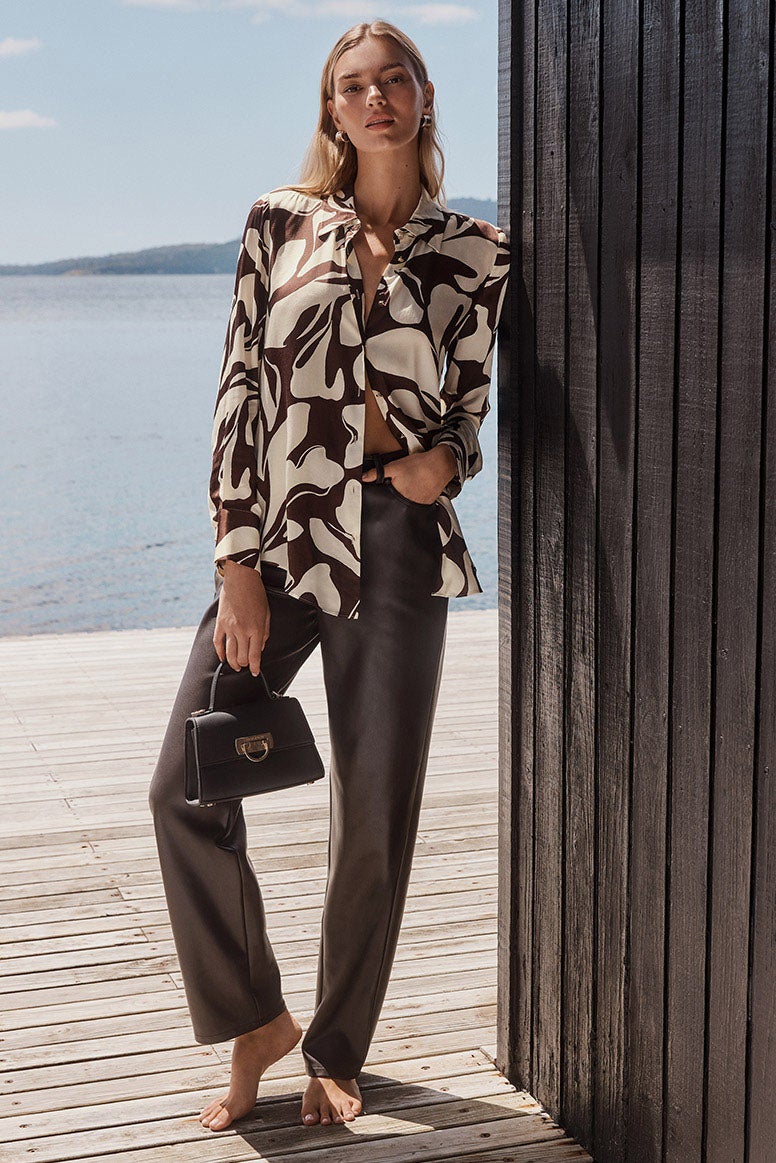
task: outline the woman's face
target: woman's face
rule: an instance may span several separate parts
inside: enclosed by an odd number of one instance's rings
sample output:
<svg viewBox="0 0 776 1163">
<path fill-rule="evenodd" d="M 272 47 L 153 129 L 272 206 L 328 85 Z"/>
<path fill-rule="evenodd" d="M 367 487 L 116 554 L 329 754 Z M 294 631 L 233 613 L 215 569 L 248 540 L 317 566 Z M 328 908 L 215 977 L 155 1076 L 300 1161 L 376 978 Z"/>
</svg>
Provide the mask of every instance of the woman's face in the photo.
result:
<svg viewBox="0 0 776 1163">
<path fill-rule="evenodd" d="M 369 37 L 359 45 L 346 51 L 338 60 L 334 72 L 334 98 L 328 100 L 327 107 L 337 127 L 346 133 L 357 151 L 380 151 L 405 145 L 417 137 L 423 112 L 430 112 L 433 104 L 434 90 L 430 81 L 421 87 L 412 70 L 406 53 L 389 37 Z"/>
</svg>

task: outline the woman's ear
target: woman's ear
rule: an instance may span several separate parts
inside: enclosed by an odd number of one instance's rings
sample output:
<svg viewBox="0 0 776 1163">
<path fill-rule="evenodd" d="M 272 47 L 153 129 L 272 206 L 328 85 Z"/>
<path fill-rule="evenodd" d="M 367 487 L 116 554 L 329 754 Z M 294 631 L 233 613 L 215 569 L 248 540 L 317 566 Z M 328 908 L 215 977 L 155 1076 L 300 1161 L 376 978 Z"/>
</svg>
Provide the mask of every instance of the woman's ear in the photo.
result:
<svg viewBox="0 0 776 1163">
<path fill-rule="evenodd" d="M 424 88 L 424 112 L 432 113 L 434 100 L 434 88 L 433 83 L 429 81 L 426 84 Z"/>
</svg>

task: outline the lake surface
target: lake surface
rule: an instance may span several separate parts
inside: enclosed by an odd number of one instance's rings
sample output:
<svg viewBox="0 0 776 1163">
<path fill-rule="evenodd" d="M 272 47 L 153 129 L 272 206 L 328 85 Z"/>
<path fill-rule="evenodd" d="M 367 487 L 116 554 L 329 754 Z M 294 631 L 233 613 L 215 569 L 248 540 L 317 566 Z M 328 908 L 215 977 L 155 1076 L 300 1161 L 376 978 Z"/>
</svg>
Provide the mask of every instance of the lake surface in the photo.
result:
<svg viewBox="0 0 776 1163">
<path fill-rule="evenodd" d="M 0 522 L 6 583 L 0 599 L 0 635 L 196 625 L 213 597 L 213 532 L 208 511 L 211 425 L 233 285 L 232 275 L 187 276 L 0 277 L 0 394 L 3 418 L 0 475 L 4 500 Z M 496 607 L 496 365 L 490 412 L 481 430 L 485 466 L 454 503 L 485 593 L 450 601 L 450 610 Z"/>
</svg>

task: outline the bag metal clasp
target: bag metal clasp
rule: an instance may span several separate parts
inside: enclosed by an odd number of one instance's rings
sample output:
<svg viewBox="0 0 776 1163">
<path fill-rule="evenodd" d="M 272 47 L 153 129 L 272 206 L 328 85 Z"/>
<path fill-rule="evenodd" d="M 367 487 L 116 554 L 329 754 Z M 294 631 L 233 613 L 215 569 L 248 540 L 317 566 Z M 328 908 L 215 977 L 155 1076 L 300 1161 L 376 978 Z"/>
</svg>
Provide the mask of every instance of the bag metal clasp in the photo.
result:
<svg viewBox="0 0 776 1163">
<path fill-rule="evenodd" d="M 266 758 L 274 744 L 271 732 L 266 732 L 255 735 L 239 737 L 235 739 L 235 747 L 238 754 L 243 756 L 253 762 L 257 763 L 262 761 Z"/>
</svg>

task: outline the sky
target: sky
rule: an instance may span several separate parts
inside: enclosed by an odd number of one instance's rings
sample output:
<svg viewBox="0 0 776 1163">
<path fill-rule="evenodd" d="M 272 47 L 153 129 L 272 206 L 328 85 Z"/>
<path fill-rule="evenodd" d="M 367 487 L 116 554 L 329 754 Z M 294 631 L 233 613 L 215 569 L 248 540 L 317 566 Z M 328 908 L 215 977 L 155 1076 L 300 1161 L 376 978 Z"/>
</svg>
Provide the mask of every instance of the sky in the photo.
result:
<svg viewBox="0 0 776 1163">
<path fill-rule="evenodd" d="M 260 194 L 295 179 L 316 122 L 322 64 L 338 37 L 357 21 L 383 18 L 403 29 L 420 49 L 435 87 L 438 120 L 446 162 L 446 197 L 497 198 L 497 0 L 413 3 L 283 0 L 4 0 L 0 25 L 0 263 L 33 263 L 180 243 L 223 242 L 239 237 L 250 205 Z"/>
</svg>

